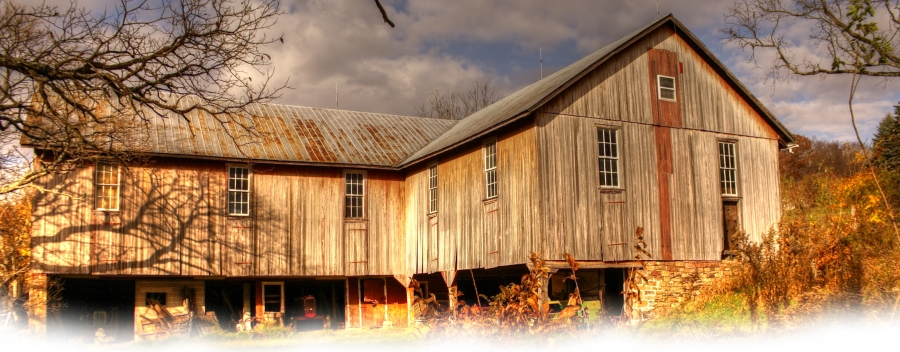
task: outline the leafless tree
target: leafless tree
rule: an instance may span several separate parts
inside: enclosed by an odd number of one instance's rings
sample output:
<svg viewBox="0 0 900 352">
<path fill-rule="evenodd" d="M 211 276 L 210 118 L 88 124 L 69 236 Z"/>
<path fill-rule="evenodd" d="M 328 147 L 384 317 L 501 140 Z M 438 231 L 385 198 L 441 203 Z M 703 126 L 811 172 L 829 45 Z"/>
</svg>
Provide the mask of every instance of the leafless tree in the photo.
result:
<svg viewBox="0 0 900 352">
<path fill-rule="evenodd" d="M 428 101 L 419 106 L 415 107 L 417 116 L 430 118 L 434 118 L 458 120 L 462 119 L 496 102 L 500 97 L 495 87 L 491 86 L 489 81 L 480 82 L 476 81 L 474 85 L 468 90 L 461 94 L 457 94 L 450 92 L 446 96 L 439 91 L 433 91 L 429 97 Z"/>
<path fill-rule="evenodd" d="M 33 181 L 48 174 L 64 171 L 75 164 L 97 156 L 114 157 L 124 155 L 136 129 L 147 123 L 151 114 L 183 114 L 199 110 L 216 117 L 221 124 L 235 122 L 230 118 L 252 104 L 266 102 L 276 98 L 284 85 L 271 85 L 270 57 L 262 51 L 265 46 L 283 39 L 264 35 L 280 13 L 278 0 L 247 1 L 219 0 L 122 0 L 114 9 L 101 13 L 93 13 L 73 2 L 65 9 L 43 5 L 27 6 L 4 0 L 0 4 L 0 134 L 7 139 L 13 134 L 36 148 L 38 162 L 25 173 L 12 177 L 9 171 L 0 187 L 0 195 L 34 185 Z M 5 160 L 2 166 L 6 172 L 14 160 Z M 7 153 L 6 159 L 15 159 L 14 155 Z"/>
<path fill-rule="evenodd" d="M 896 0 L 738 0 L 725 14 L 725 25 L 721 32 L 726 35 L 726 40 L 752 52 L 751 58 L 755 61 L 759 50 L 774 52 L 769 75 L 773 83 L 790 75 L 823 75 L 846 74 L 851 76 L 848 104 L 851 122 L 859 144 L 891 220 L 895 235 L 900 239 L 897 221 L 857 127 L 853 107 L 853 99 L 861 76 L 887 77 L 900 77 L 900 6 Z M 803 29 L 808 29 L 807 34 L 801 34 Z"/>
</svg>

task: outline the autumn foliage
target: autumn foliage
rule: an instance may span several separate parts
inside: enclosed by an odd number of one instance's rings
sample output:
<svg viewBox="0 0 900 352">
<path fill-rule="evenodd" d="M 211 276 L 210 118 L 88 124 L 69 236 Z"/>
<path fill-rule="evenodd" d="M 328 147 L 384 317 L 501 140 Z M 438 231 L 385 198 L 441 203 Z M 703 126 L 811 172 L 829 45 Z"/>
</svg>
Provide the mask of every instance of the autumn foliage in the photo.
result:
<svg viewBox="0 0 900 352">
<path fill-rule="evenodd" d="M 878 319 L 888 319 L 900 295 L 900 245 L 892 232 L 886 207 L 876 188 L 872 173 L 865 170 L 864 161 L 858 150 L 847 144 L 810 140 L 800 136 L 799 141 L 809 149 L 792 154 L 782 154 L 782 189 L 784 216 L 777 228 L 762 236 L 762 242 L 751 242 L 744 236 L 738 237 L 739 257 L 742 262 L 740 275 L 731 284 L 730 290 L 745 295 L 747 307 L 754 324 L 764 317 L 771 323 L 786 319 L 812 319 L 831 314 L 852 315 L 867 314 Z"/>
<path fill-rule="evenodd" d="M 16 322 L 24 324 L 26 318 L 22 309 L 22 304 L 25 300 L 25 277 L 30 265 L 30 254 L 31 203 L 28 197 L 17 195 L 0 199 L 0 313 L 13 312 Z"/>
</svg>

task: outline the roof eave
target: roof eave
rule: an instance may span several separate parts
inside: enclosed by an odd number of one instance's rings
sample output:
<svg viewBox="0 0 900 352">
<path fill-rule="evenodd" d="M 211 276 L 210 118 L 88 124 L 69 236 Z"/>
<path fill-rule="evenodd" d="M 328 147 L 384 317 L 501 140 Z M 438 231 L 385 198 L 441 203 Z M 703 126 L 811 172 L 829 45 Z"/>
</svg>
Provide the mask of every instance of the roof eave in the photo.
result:
<svg viewBox="0 0 900 352">
<path fill-rule="evenodd" d="M 713 63 L 712 68 L 718 73 L 725 78 L 728 83 L 735 87 L 737 92 L 765 119 L 778 135 L 779 148 L 785 148 L 792 144 L 796 144 L 796 139 L 793 135 L 734 75 L 723 63 L 716 58 L 708 48 L 679 21 L 670 14 L 667 18 L 675 25 L 676 34 L 682 35 L 687 38 L 686 42 L 707 61 Z"/>
</svg>

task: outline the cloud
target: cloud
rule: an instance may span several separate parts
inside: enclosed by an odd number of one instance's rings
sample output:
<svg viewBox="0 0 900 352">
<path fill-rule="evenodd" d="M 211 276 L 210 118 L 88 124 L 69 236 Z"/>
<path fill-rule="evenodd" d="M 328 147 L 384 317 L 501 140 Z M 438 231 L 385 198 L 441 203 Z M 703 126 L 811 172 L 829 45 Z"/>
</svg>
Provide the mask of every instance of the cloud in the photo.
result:
<svg viewBox="0 0 900 352">
<path fill-rule="evenodd" d="M 704 42 L 769 109 L 793 132 L 847 140 L 852 137 L 846 105 L 848 84 L 845 77 L 794 77 L 786 81 L 766 80 L 772 53 L 757 52 L 758 66 L 747 60 L 751 54 L 721 42 L 724 15 L 731 3 L 699 0 L 661 1 L 649 0 L 625 2 L 608 0 L 534 1 L 505 0 L 489 1 L 467 0 L 382 0 L 397 28 L 389 28 L 372 1 L 283 0 L 284 14 L 268 35 L 284 36 L 284 44 L 277 42 L 265 49 L 273 58 L 272 74 L 275 82 L 288 81 L 293 89 L 284 91 L 277 103 L 333 108 L 335 83 L 340 93 L 340 108 L 346 109 L 410 115 L 435 89 L 444 92 L 467 90 L 476 81 L 489 80 L 506 95 L 535 81 L 539 77 L 538 46 L 543 48 L 544 76 L 569 64 L 657 18 L 657 5 L 661 16 L 672 13 Z M 895 81 L 864 80 L 857 95 L 857 110 L 863 135 L 870 136 L 876 124 L 898 99 Z M 794 54 L 815 57 L 823 54 L 805 41 L 808 25 L 797 23 L 788 25 L 790 37 L 797 43 Z M 91 0 L 78 4 L 96 9 L 110 5 L 111 0 Z M 51 0 L 66 5 L 69 0 Z"/>
</svg>

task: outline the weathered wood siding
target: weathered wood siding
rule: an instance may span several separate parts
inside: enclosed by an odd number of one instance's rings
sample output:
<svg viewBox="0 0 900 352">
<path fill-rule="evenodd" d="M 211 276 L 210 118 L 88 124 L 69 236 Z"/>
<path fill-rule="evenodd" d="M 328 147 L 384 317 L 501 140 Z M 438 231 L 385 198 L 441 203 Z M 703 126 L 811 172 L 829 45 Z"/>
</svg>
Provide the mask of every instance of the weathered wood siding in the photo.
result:
<svg viewBox="0 0 900 352">
<path fill-rule="evenodd" d="M 649 124 L 654 124 L 653 113 L 650 103 L 655 90 L 650 84 L 648 48 L 667 50 L 677 54 L 677 60 L 683 67 L 675 77 L 677 82 L 681 121 L 684 128 L 772 139 L 778 138 L 776 133 L 750 105 L 706 62 L 688 44 L 669 28 L 661 28 L 637 42 L 584 77 L 542 107 L 540 111 L 561 114 Z"/>
<path fill-rule="evenodd" d="M 634 232 L 638 226 L 644 227 L 644 237 L 654 258 L 680 260 L 720 259 L 723 239 L 722 200 L 719 189 L 717 140 L 726 139 L 737 141 L 741 219 L 743 227 L 754 239 L 771 227 L 780 217 L 777 168 L 777 135 L 755 110 L 744 100 L 683 40 L 669 28 L 660 28 L 585 76 L 539 109 L 536 118 L 543 221 L 541 231 L 544 236 L 542 251 L 546 253 L 572 252 L 578 259 L 612 261 L 633 259 Z M 604 192 L 599 186 L 596 131 L 598 126 L 619 129 L 622 190 Z M 667 101 L 665 107 L 657 107 L 655 74 L 673 75 L 676 79 L 677 105 Z"/>
<path fill-rule="evenodd" d="M 304 276 L 347 275 L 387 275 L 397 272 L 406 272 L 405 262 L 397 259 L 405 256 L 404 229 L 403 178 L 399 172 L 368 171 L 366 181 L 366 219 L 343 220 L 344 179 L 341 169 L 256 165 L 252 176 L 251 215 L 247 217 L 226 216 L 226 164 L 218 162 L 159 160 L 149 165 L 122 169 L 120 211 L 93 211 L 93 166 L 87 166 L 65 176 L 54 176 L 41 181 L 42 186 L 81 197 L 70 198 L 48 193 L 37 197 L 34 227 L 34 267 L 52 273 L 152 275 Z"/>
<path fill-rule="evenodd" d="M 482 146 L 477 144 L 438 159 L 438 210 L 436 214 L 428 214 L 428 197 L 427 168 L 423 166 L 408 171 L 406 179 L 406 221 L 409 268 L 417 273 L 428 273 L 473 268 L 480 268 L 523 263 L 531 252 L 538 249 L 538 225 L 541 220 L 538 195 L 536 138 L 534 125 L 530 123 L 497 136 L 498 198 L 485 201 L 485 181 Z"/>
<path fill-rule="evenodd" d="M 659 203 L 652 126 L 544 113 L 537 117 L 542 207 L 543 221 L 541 231 L 544 237 L 542 251 L 551 255 L 567 252 L 582 260 L 632 260 L 633 256 L 634 230 L 643 225 L 645 239 L 649 246 L 648 250 L 656 258 L 659 254 Z M 598 172 L 597 131 L 598 126 L 619 129 L 620 159 L 622 191 L 601 191 Z"/>
</svg>

